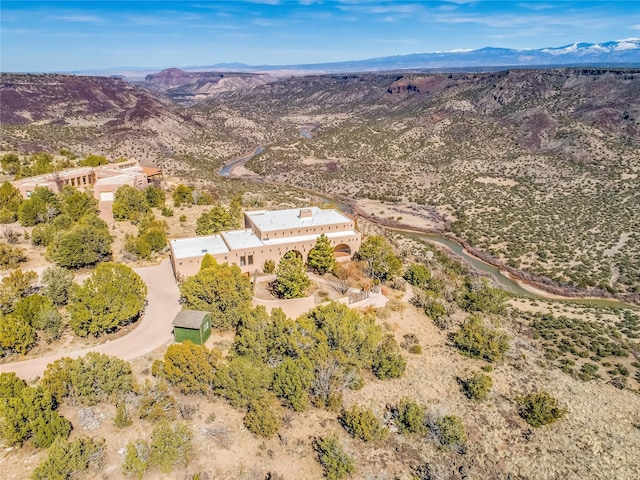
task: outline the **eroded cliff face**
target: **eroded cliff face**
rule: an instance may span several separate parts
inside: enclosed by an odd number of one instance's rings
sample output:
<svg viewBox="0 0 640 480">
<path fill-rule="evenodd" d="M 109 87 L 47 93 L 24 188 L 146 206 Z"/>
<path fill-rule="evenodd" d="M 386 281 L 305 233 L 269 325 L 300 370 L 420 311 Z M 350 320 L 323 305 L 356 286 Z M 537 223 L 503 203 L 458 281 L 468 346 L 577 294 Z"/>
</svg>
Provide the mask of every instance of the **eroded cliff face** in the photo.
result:
<svg viewBox="0 0 640 480">
<path fill-rule="evenodd" d="M 200 101 L 224 92 L 239 90 L 244 90 L 278 80 L 269 74 L 251 73 L 221 72 L 188 72 L 175 68 L 171 68 L 146 76 L 143 87 L 164 93 L 173 100 L 180 103 L 189 104 Z"/>
</svg>

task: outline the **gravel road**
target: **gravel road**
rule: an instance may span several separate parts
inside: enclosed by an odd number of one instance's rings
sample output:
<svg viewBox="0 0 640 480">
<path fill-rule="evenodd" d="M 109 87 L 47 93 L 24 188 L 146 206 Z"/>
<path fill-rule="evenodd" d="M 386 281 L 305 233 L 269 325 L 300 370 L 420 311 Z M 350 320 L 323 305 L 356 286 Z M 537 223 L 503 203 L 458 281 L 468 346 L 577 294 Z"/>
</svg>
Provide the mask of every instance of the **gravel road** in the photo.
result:
<svg viewBox="0 0 640 480">
<path fill-rule="evenodd" d="M 86 354 L 91 351 L 108 354 L 126 360 L 131 360 L 150 352 L 159 347 L 173 340 L 171 324 L 176 314 L 181 308 L 179 304 L 179 290 L 175 281 L 170 263 L 168 259 L 156 266 L 144 267 L 135 269 L 148 286 L 147 307 L 137 327 L 130 333 L 118 339 L 96 346 L 62 354 L 53 355 L 0 365 L 0 372 L 14 372 L 20 377 L 26 380 L 42 375 L 48 364 L 64 356 L 75 358 Z"/>
</svg>

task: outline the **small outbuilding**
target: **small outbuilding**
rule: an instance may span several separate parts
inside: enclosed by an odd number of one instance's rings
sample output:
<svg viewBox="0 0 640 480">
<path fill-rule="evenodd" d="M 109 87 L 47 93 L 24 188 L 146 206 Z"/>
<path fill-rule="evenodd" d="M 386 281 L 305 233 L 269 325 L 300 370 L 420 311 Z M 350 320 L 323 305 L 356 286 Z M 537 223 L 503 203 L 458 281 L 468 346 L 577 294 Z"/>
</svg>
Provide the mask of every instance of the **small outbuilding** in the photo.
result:
<svg viewBox="0 0 640 480">
<path fill-rule="evenodd" d="M 180 343 L 189 340 L 195 344 L 200 345 L 204 344 L 211 334 L 211 312 L 192 310 L 182 310 L 176 316 L 172 324 L 174 332 L 174 341 Z"/>
</svg>

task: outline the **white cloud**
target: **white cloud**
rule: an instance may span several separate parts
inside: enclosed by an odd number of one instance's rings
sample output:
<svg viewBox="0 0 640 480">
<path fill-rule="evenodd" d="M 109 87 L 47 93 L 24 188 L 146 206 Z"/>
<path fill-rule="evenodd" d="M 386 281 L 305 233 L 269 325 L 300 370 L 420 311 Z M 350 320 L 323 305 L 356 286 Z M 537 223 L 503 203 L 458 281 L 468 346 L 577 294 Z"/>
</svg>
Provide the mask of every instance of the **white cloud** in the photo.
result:
<svg viewBox="0 0 640 480">
<path fill-rule="evenodd" d="M 72 14 L 70 15 L 66 15 L 58 17 L 61 20 L 70 22 L 81 23 L 100 23 L 104 22 L 104 19 L 96 15 L 86 14 Z"/>
</svg>

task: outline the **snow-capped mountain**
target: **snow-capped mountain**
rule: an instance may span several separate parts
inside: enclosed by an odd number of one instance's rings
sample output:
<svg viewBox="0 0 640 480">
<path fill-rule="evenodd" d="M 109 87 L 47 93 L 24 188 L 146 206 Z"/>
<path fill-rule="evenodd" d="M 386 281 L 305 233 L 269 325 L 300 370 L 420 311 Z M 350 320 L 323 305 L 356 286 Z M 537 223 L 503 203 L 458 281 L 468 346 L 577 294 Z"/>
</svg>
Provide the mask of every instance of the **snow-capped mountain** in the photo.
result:
<svg viewBox="0 0 640 480">
<path fill-rule="evenodd" d="M 312 70 L 336 72 L 375 70 L 434 68 L 438 69 L 476 67 L 527 66 L 613 66 L 640 67 L 640 38 L 630 38 L 602 43 L 575 43 L 559 47 L 550 47 L 539 49 L 523 50 L 487 47 L 476 50 L 458 50 L 446 52 L 422 53 L 331 63 L 277 66 L 245 66 L 234 65 L 234 69 L 261 70 L 289 69 L 294 70 Z M 227 65 L 219 64 L 209 68 L 228 68 Z"/>
</svg>

